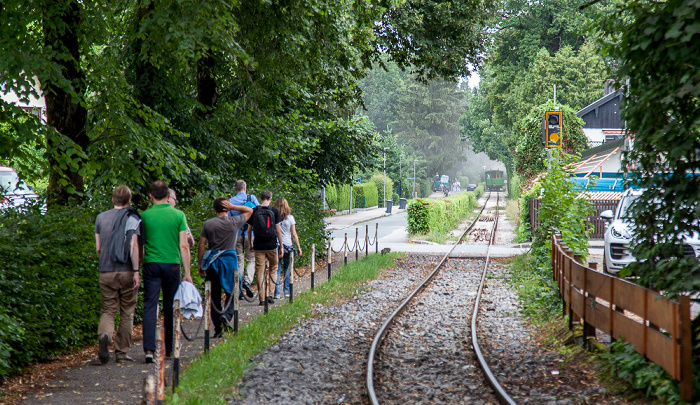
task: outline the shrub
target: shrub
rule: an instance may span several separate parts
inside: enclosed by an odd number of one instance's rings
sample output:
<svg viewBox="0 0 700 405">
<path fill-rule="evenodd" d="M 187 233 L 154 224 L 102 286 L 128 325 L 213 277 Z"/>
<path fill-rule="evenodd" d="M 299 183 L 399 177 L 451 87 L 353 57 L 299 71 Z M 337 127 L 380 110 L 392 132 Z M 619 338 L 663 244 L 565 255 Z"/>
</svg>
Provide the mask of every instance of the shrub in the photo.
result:
<svg viewBox="0 0 700 405">
<path fill-rule="evenodd" d="M 442 199 L 417 199 L 412 201 L 407 208 L 408 213 L 407 217 L 409 234 L 445 233 L 449 232 L 464 218 L 469 215 L 476 205 L 476 200 L 473 193 L 462 193 L 456 196 Z"/>
<path fill-rule="evenodd" d="M 378 193 L 376 184 L 372 182 L 368 182 L 353 186 L 353 192 L 354 208 L 363 208 L 370 207 L 378 205 Z"/>
<path fill-rule="evenodd" d="M 378 199 L 379 207 L 385 207 L 384 201 L 388 198 L 385 198 L 384 193 L 384 174 L 375 174 L 370 178 L 370 182 L 372 182 L 376 184 L 377 191 L 378 195 Z M 387 176 L 386 179 L 386 185 L 387 195 L 391 196 L 393 188 L 393 180 Z"/>
<path fill-rule="evenodd" d="M 101 302 L 98 271 L 98 257 L 95 250 L 94 223 L 97 211 L 80 207 L 54 208 L 43 216 L 38 208 L 24 211 L 6 210 L 0 213 L 0 256 L 0 294 L 3 298 L 0 304 L 0 376 L 16 372 L 23 366 L 34 361 L 51 358 L 70 349 L 96 340 Z"/>
</svg>

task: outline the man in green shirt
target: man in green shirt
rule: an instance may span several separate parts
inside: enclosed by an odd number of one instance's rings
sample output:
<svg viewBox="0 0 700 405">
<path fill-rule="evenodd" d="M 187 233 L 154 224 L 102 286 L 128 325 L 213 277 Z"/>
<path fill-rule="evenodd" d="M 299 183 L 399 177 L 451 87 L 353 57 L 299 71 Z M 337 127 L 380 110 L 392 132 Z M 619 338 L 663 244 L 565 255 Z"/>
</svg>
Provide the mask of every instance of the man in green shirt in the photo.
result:
<svg viewBox="0 0 700 405">
<path fill-rule="evenodd" d="M 156 333 L 158 298 L 162 287 L 163 293 L 163 309 L 165 332 L 165 344 L 166 358 L 172 354 L 173 338 L 173 300 L 180 283 L 180 266 L 184 267 L 184 281 L 192 282 L 190 271 L 190 249 L 187 239 L 187 223 L 184 213 L 171 206 L 168 202 L 169 188 L 166 182 L 159 180 L 153 183 L 150 188 L 150 196 L 153 206 L 142 213 L 142 221 L 145 238 L 143 278 L 144 284 L 143 345 L 146 363 L 154 362 L 154 352 L 156 348 Z"/>
</svg>

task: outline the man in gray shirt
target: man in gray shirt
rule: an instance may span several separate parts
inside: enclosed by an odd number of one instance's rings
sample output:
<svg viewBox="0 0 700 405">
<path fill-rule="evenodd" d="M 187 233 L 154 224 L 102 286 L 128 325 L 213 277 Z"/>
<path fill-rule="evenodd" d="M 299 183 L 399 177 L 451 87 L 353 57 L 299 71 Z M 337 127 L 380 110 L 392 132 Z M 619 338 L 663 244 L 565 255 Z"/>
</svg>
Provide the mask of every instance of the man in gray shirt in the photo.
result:
<svg viewBox="0 0 700 405">
<path fill-rule="evenodd" d="M 231 321 L 238 301 L 232 298 L 238 296 L 239 276 L 238 262 L 236 251 L 236 245 L 239 229 L 250 217 L 253 210 L 247 206 L 231 204 L 225 197 L 219 197 L 214 202 L 213 207 L 217 215 L 203 223 L 198 250 L 199 275 L 211 282 L 211 316 L 215 329 L 215 337 L 221 337 L 223 324 L 222 318 L 227 322 Z M 221 293 L 222 287 L 228 296 L 223 307 L 221 305 Z M 227 216 L 229 210 L 237 210 L 242 213 L 237 216 Z"/>
<path fill-rule="evenodd" d="M 132 192 L 126 185 L 114 187 L 112 199 L 115 208 L 98 215 L 95 224 L 96 250 L 100 259 L 99 271 L 100 275 L 99 279 L 102 301 L 101 315 L 98 327 L 99 347 L 99 359 L 102 364 L 109 362 L 109 344 L 115 328 L 115 316 L 120 311 L 120 323 L 114 343 L 116 361 L 134 361 L 127 354 L 132 342 L 134 310 L 137 302 L 138 290 L 140 284 L 139 267 L 139 243 L 143 245 L 140 215 L 130 206 Z"/>
</svg>

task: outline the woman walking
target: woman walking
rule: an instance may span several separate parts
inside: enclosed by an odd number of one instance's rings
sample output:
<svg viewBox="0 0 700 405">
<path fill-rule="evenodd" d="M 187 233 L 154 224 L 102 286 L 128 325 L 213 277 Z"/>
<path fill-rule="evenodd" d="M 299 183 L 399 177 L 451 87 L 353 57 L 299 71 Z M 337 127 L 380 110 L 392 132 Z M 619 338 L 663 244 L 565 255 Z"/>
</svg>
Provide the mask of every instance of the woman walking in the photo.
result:
<svg viewBox="0 0 700 405">
<path fill-rule="evenodd" d="M 291 255 L 295 252 L 292 242 L 293 239 L 296 245 L 299 257 L 303 255 L 296 230 L 296 222 L 294 217 L 291 213 L 291 208 L 285 198 L 280 198 L 275 201 L 274 206 L 280 213 L 282 221 L 280 224 L 281 229 L 284 252 L 283 260 L 279 262 L 277 272 L 277 284 L 275 288 L 275 298 L 280 299 L 280 276 L 283 269 L 284 273 L 284 296 L 288 298 L 290 291 L 290 272 L 294 270 L 290 268 Z"/>
</svg>

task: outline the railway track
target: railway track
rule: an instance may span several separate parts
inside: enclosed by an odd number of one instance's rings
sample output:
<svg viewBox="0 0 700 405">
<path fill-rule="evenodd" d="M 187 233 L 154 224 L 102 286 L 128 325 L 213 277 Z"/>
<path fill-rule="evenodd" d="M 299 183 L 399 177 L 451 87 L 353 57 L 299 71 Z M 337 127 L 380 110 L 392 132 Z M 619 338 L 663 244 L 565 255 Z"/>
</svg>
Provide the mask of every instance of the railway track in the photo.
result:
<svg viewBox="0 0 700 405">
<path fill-rule="evenodd" d="M 512 404 L 516 403 L 502 387 L 490 369 L 480 348 L 477 336 L 477 323 L 479 315 L 479 304 L 487 274 L 489 261 L 488 248 L 485 259 L 451 259 L 450 255 L 456 246 L 464 241 L 482 241 L 490 246 L 493 242 L 498 224 L 498 206 L 500 194 L 491 192 L 481 210 L 474 220 L 426 279 L 403 301 L 385 321 L 373 339 L 367 361 L 366 385 L 371 404 L 442 403 L 491 403 Z M 495 193 L 496 206 L 490 214 L 486 208 Z M 471 311 L 471 323 L 468 315 Z"/>
</svg>

